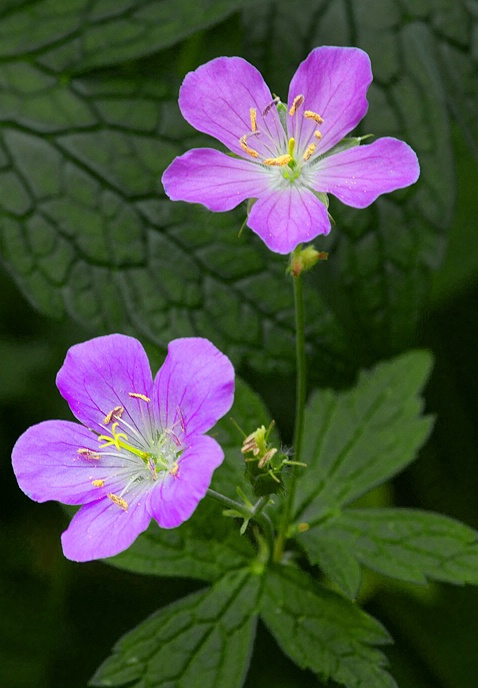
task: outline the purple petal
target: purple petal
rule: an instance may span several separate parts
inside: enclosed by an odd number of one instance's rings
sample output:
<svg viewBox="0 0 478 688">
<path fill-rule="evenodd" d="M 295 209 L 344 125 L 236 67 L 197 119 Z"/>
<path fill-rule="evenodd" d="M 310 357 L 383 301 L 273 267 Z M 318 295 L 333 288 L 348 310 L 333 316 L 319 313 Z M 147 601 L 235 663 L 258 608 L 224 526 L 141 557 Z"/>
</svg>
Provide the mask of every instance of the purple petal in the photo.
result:
<svg viewBox="0 0 478 688">
<path fill-rule="evenodd" d="M 179 469 L 175 476 L 168 475 L 160 486 L 152 491 L 150 502 L 150 512 L 152 517 L 156 519 L 159 525 L 164 528 L 174 528 L 190 518 L 201 499 L 205 496 L 211 481 L 213 472 L 223 461 L 224 454 L 220 446 L 213 438 L 206 436 L 197 436 L 190 439 L 190 445 L 183 453 L 179 461 Z"/>
<path fill-rule="evenodd" d="M 330 230 L 330 223 L 325 205 L 311 192 L 307 189 L 290 185 L 282 189 L 268 194 L 255 202 L 249 214 L 247 223 L 250 228 L 260 236 L 269 248 L 276 253 L 287 254 L 294 250 L 300 243 L 309 241 L 321 234 L 328 234 Z"/>
<path fill-rule="evenodd" d="M 301 63 L 290 84 L 288 102 L 290 107 L 296 96 L 304 95 L 304 102 L 292 120 L 289 118 L 290 135 L 295 135 L 303 149 L 313 140 L 317 144 L 317 151 L 322 153 L 330 149 L 355 127 L 366 114 L 368 107 L 366 92 L 372 80 L 370 60 L 365 52 L 357 48 L 330 47 L 326 46 L 314 49 L 305 60 Z M 311 119 L 305 119 L 303 114 L 307 109 L 323 117 L 324 123 L 319 125 Z M 318 128 L 323 136 L 318 143 L 312 136 Z M 294 130 L 293 123 L 297 123 L 298 130 Z"/>
<path fill-rule="evenodd" d="M 133 424 L 140 432 L 144 423 L 143 418 L 145 401 L 131 397 L 129 393 L 142 394 L 150 398 L 152 387 L 152 376 L 147 356 L 140 342 L 134 338 L 118 334 L 115 334 L 96 338 L 74 346 L 69 349 L 64 363 L 57 376 L 57 386 L 76 418 L 99 433 L 105 433 L 104 417 L 119 405 L 124 409 L 122 418 Z"/>
<path fill-rule="evenodd" d="M 249 161 L 234 158 L 213 149 L 193 149 L 174 160 L 164 173 L 162 180 L 166 193 L 170 199 L 202 204 L 212 211 L 226 211 L 230 210 L 246 199 L 255 198 L 266 191 L 269 187 L 271 170 Z"/>
<path fill-rule="evenodd" d="M 78 424 L 66 421 L 47 421 L 31 427 L 17 440 L 12 453 L 13 468 L 20 487 L 31 499 L 40 502 L 51 500 L 57 500 L 67 504 L 80 504 L 96 500 L 99 496 L 98 488 L 92 485 L 93 480 L 104 477 L 104 472 L 100 466 L 100 461 L 84 458 L 78 454 L 79 447 L 98 451 L 98 441 L 92 432 Z"/>
<path fill-rule="evenodd" d="M 150 521 L 150 517 L 144 502 L 140 500 L 129 502 L 129 510 L 125 511 L 110 500 L 106 498 L 82 507 L 75 515 L 68 528 L 62 535 L 62 544 L 64 555 L 69 559 L 80 562 L 113 556 L 126 549 L 133 543 L 137 536 L 147 528 Z"/>
<path fill-rule="evenodd" d="M 375 201 L 378 196 L 415 183 L 419 175 L 419 164 L 415 152 L 405 143 L 393 138 L 382 138 L 371 144 L 355 147 L 329 156 L 319 161 L 315 167 L 315 185 L 316 190 L 333 194 L 346 204 L 356 208 L 363 208 Z"/>
<path fill-rule="evenodd" d="M 179 103 L 181 111 L 186 120 L 195 128 L 218 139 L 231 150 L 243 157 L 248 157 L 239 144 L 240 138 L 251 131 L 250 109 L 255 107 L 261 129 L 268 129 L 273 140 L 284 140 L 284 133 L 275 108 L 271 108 L 268 112 L 266 118 L 262 120 L 262 112 L 272 101 L 272 95 L 258 70 L 244 59 L 237 57 L 219 57 L 201 66 L 194 71 L 187 74 L 181 87 L 179 97 Z M 278 155 L 267 147 L 267 132 L 263 131 L 262 135 L 254 137 L 254 148 L 265 157 Z"/>
<path fill-rule="evenodd" d="M 187 437 L 207 431 L 231 408 L 234 394 L 234 370 L 228 358 L 206 339 L 198 338 L 182 338 L 170 342 L 166 359 L 154 381 L 153 399 L 155 415 L 163 429 L 173 430 L 180 437 Z"/>
</svg>

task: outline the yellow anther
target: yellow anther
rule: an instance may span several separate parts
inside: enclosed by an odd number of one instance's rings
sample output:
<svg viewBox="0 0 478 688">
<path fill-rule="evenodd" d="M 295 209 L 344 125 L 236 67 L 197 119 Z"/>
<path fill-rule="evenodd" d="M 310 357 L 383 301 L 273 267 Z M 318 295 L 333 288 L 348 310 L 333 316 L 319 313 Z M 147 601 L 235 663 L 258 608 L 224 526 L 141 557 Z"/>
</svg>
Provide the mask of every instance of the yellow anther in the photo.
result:
<svg viewBox="0 0 478 688">
<path fill-rule="evenodd" d="M 128 503 L 123 499 L 112 493 L 107 494 L 107 496 L 112 501 L 122 509 L 125 511 L 129 510 L 128 509 Z"/>
<path fill-rule="evenodd" d="M 111 426 L 112 436 L 102 435 L 98 436 L 98 441 L 103 441 L 103 444 L 100 445 L 100 448 L 104 448 L 113 445 L 119 450 L 121 447 L 121 439 L 127 440 L 128 438 L 126 434 L 121 432 L 117 432 L 116 429 L 120 423 L 116 422 Z"/>
<path fill-rule="evenodd" d="M 252 132 L 256 132 L 258 130 L 257 123 L 257 112 L 256 108 L 250 108 L 250 112 L 251 130 Z"/>
<path fill-rule="evenodd" d="M 323 118 L 318 114 L 310 110 L 306 110 L 303 114 L 305 118 L 312 119 L 316 122 L 316 123 L 321 124 L 324 122 Z"/>
<path fill-rule="evenodd" d="M 93 451 L 87 448 L 80 448 L 77 450 L 79 455 L 89 460 L 99 460 L 102 456 L 98 453 Z"/>
<path fill-rule="evenodd" d="M 316 144 L 315 143 L 311 143 L 307 148 L 303 156 L 304 161 L 306 161 L 310 159 L 316 148 Z"/>
<path fill-rule="evenodd" d="M 120 406 L 117 406 L 109 412 L 105 417 L 104 420 L 104 425 L 108 425 L 114 417 L 120 419 L 124 411 L 124 408 Z"/>
<path fill-rule="evenodd" d="M 105 481 L 102 479 L 96 479 L 92 481 L 92 485 L 96 487 L 103 487 Z"/>
<path fill-rule="evenodd" d="M 239 140 L 242 149 L 247 153 L 253 157 L 256 158 L 258 157 L 258 153 L 247 145 L 247 135 L 245 135 L 241 137 L 240 142 Z"/>
<path fill-rule="evenodd" d="M 263 165 L 274 166 L 283 166 L 288 164 L 293 159 L 291 155 L 287 154 L 285 155 L 279 156 L 275 158 L 268 158 L 262 161 Z"/>
<path fill-rule="evenodd" d="M 299 95 L 295 97 L 291 107 L 289 111 L 289 115 L 292 116 L 295 114 L 299 107 L 303 104 L 304 100 L 304 96 L 303 95 Z"/>
<path fill-rule="evenodd" d="M 134 398 L 142 400 L 146 402 L 150 402 L 150 398 L 145 395 L 141 393 L 139 393 L 129 392 L 128 395 L 132 398 Z"/>
<path fill-rule="evenodd" d="M 318 130 L 317 129 L 314 133 L 314 137 L 319 140 L 322 138 L 322 135 L 320 131 Z"/>
<path fill-rule="evenodd" d="M 176 476 L 179 470 L 179 465 L 177 461 L 175 461 L 172 466 L 169 472 L 171 476 Z"/>
</svg>

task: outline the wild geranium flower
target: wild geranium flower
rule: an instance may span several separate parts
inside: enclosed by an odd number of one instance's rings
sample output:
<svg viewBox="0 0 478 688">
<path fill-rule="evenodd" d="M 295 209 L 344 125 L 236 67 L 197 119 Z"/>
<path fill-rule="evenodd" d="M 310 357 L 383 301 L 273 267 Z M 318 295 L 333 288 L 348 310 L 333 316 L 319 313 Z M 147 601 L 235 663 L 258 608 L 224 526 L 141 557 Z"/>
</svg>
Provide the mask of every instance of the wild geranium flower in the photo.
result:
<svg viewBox="0 0 478 688">
<path fill-rule="evenodd" d="M 169 344 L 167 358 L 153 381 L 147 356 L 140 342 L 130 337 L 117 334 L 97 338 L 71 347 L 57 377 L 57 386 L 81 425 L 73 422 L 57 420 L 43 422 L 28 429 L 18 440 L 13 450 L 13 466 L 20 488 L 35 501 L 57 500 L 66 504 L 83 505 L 61 537 L 65 556 L 77 562 L 112 556 L 126 549 L 154 518 L 162 528 L 174 528 L 189 518 L 206 493 L 214 470 L 223 461 L 223 452 L 216 440 L 204 434 L 231 408 L 234 391 L 234 372 L 230 361 L 207 340 L 199 338 L 176 339 Z"/>
<path fill-rule="evenodd" d="M 347 141 L 343 138 L 361 121 L 368 109 L 366 94 L 372 79 L 370 60 L 366 53 L 357 48 L 322 47 L 314 49 L 299 67 L 291 82 L 286 106 L 273 96 L 257 69 L 240 57 L 221 57 L 208 62 L 186 76 L 180 90 L 179 105 L 184 118 L 198 130 L 216 138 L 232 152 L 232 156 L 210 148 L 194 149 L 175 159 L 165 172 L 162 179 L 166 193 L 172 199 L 202 204 L 212 211 L 228 211 L 247 199 L 255 199 L 247 219 L 248 226 L 259 235 L 270 249 L 281 254 L 289 253 L 301 243 L 330 231 L 326 194 L 331 193 L 348 205 L 358 208 L 367 207 L 381 194 L 405 187 L 415 182 L 419 174 L 418 158 L 408 145 L 394 138 L 382 138 L 373 143 L 359 146 L 360 140 Z"/>
</svg>

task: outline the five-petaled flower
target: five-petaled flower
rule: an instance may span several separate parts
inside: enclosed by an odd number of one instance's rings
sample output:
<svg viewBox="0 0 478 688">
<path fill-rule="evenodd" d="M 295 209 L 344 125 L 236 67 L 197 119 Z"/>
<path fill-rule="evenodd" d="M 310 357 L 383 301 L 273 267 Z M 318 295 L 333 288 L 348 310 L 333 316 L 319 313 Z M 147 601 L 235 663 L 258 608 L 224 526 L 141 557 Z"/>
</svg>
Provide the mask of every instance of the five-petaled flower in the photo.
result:
<svg viewBox="0 0 478 688">
<path fill-rule="evenodd" d="M 57 377 L 57 385 L 76 418 L 83 424 L 58 420 L 42 422 L 28 429 L 18 440 L 13 450 L 13 467 L 20 486 L 27 495 L 36 501 L 57 500 L 67 504 L 82 505 L 61 537 L 65 556 L 78 562 L 112 556 L 126 549 L 154 518 L 162 528 L 174 528 L 189 518 L 208 489 L 214 469 L 221 464 L 224 454 L 216 440 L 204 434 L 231 408 L 234 392 L 234 371 L 231 362 L 207 340 L 200 338 L 176 339 L 169 344 L 167 358 L 153 381 L 147 355 L 138 340 L 118 334 L 93 339 L 71 347 Z"/>
<path fill-rule="evenodd" d="M 383 138 L 367 145 L 334 149 L 366 114 L 368 106 L 366 95 L 372 76 L 369 56 L 358 48 L 325 47 L 314 49 L 299 67 L 290 84 L 287 107 L 274 98 L 257 69 L 240 57 L 221 57 L 208 62 L 186 76 L 180 91 L 179 104 L 183 116 L 196 129 L 214 137 L 232 151 L 232 156 L 210 148 L 194 149 L 175 159 L 165 172 L 162 181 L 167 194 L 171 199 L 203 204 L 211 211 L 228 211 L 247 199 L 256 199 L 249 212 L 247 224 L 274 251 L 285 255 L 302 243 L 331 230 L 324 194 L 332 193 L 346 204 L 359 209 L 368 206 L 381 194 L 405 187 L 415 182 L 419 174 L 418 158 L 408 145 L 394 138 Z"/>
</svg>

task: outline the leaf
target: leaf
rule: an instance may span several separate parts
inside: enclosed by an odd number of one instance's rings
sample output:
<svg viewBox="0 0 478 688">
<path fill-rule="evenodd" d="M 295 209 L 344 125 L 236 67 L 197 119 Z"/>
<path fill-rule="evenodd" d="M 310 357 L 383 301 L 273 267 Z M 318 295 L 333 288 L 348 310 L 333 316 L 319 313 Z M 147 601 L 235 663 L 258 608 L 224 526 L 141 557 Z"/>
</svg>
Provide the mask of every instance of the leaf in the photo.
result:
<svg viewBox="0 0 478 688">
<path fill-rule="evenodd" d="M 131 70 L 72 79 L 50 72 L 37 59 L 21 56 L 1 63 L 2 105 L 0 139 L 0 253 L 24 292 L 41 312 L 57 318 L 65 313 L 86 326 L 100 332 L 121 331 L 136 334 L 164 349 L 169 341 L 178 336 L 199 335 L 209 338 L 238 364 L 244 359 L 255 368 L 286 372 L 292 370 L 294 331 L 292 287 L 285 275 L 284 257 L 272 256 L 250 231 L 241 240 L 236 236 L 245 216 L 245 207 L 229 214 L 214 214 L 195 206 L 167 201 L 159 183 L 163 171 L 175 156 L 204 138 L 191 138 L 191 129 L 180 116 L 177 104 L 178 82 L 171 87 L 170 65 L 166 57 L 155 67 L 153 79 Z M 347 358 L 347 345 L 340 328 L 319 294 L 308 288 L 308 306 L 315 315 L 308 326 L 308 348 L 321 356 L 328 370 L 337 370 Z M 99 24 L 106 32 L 110 21 L 106 19 Z"/>
<path fill-rule="evenodd" d="M 261 614 L 267 626 L 276 639 L 283 651 L 301 667 L 310 669 L 325 680 L 330 678 L 348 688 L 397 688 L 394 681 L 384 668 L 386 662 L 384 654 L 370 646 L 390 642 L 389 636 L 379 623 L 342 597 L 314 582 L 310 577 L 296 569 L 283 567 L 273 569 L 269 572 L 261 602 Z"/>
<path fill-rule="evenodd" d="M 405 191 L 383 196 L 367 210 L 353 210 L 331 199 L 330 211 L 337 223 L 328 239 L 316 242 L 319 249 L 330 251 L 328 265 L 318 273 L 318 287 L 353 343 L 355 355 L 365 362 L 403 350 L 413 342 L 417 324 L 426 301 L 434 271 L 441 261 L 455 196 L 455 175 L 451 134 L 451 119 L 461 107 L 461 98 L 456 96 L 455 81 L 465 84 L 463 88 L 473 106 L 469 113 L 476 113 L 477 103 L 476 57 L 471 37 L 477 18 L 471 2 L 452 2 L 375 0 L 353 3 L 342 0 L 303 0 L 300 12 L 294 12 L 289 3 L 284 0 L 277 3 L 273 12 L 259 7 L 252 26 L 245 17 L 247 55 L 266 75 L 275 92 L 286 98 L 289 79 L 310 50 L 321 45 L 355 45 L 367 51 L 371 59 L 374 81 L 369 91 L 369 112 L 356 133 L 393 136 L 404 140 L 416 150 L 422 168 L 418 183 Z M 444 45 L 460 55 L 456 68 L 444 64 L 449 52 L 440 53 Z M 467 116 L 475 131 L 478 117 Z M 444 72 L 451 78 L 443 80 Z"/>
<path fill-rule="evenodd" d="M 113 566 L 140 573 L 162 576 L 174 576 L 195 578 L 207 581 L 214 581 L 223 576 L 225 571 L 245 566 L 255 555 L 255 550 L 247 538 L 240 535 L 238 524 L 230 518 L 222 517 L 223 507 L 206 496 L 190 519 L 177 528 L 169 530 L 159 528 L 153 520 L 147 531 L 139 536 L 129 549 L 105 561 Z M 250 494 L 249 486 L 244 479 L 244 458 L 240 451 L 242 437 L 230 420 L 231 416 L 247 432 L 259 425 L 269 423 L 269 415 L 261 400 L 241 379 L 236 377 L 235 399 L 231 411 L 209 432 L 221 445 L 225 453 L 224 463 L 214 472 L 211 488 L 237 500 L 236 486 L 240 486 L 243 492 Z"/>
<path fill-rule="evenodd" d="M 255 634 L 257 598 L 261 579 L 244 570 L 227 574 L 212 587 L 189 596 L 159 611 L 126 635 L 115 645 L 112 656 L 106 660 L 93 677 L 90 684 L 94 686 L 121 686 L 126 684 L 131 688 L 145 688 L 150 685 L 159 688 L 201 688 L 238 688 L 242 686 L 249 663 Z"/>
<path fill-rule="evenodd" d="M 370 371 L 362 372 L 355 387 L 347 392 L 318 391 L 311 398 L 306 409 L 303 453 L 302 459 L 307 465 L 303 478 L 297 484 L 297 518 L 312 525 L 392 477 L 414 459 L 417 451 L 427 438 L 432 426 L 432 418 L 420 416 L 423 404 L 418 395 L 425 383 L 431 367 L 431 357 L 426 351 L 414 351 L 378 365 Z"/>
<path fill-rule="evenodd" d="M 347 552 L 347 558 L 340 560 L 339 554 L 335 563 L 338 570 L 349 564 L 348 558 L 353 557 L 363 565 L 386 576 L 412 583 L 424 584 L 430 580 L 459 584 L 469 583 L 478 584 L 478 532 L 453 519 L 435 513 L 410 509 L 382 509 L 348 509 L 299 537 L 312 562 L 320 565 L 322 544 L 327 548 L 337 545 L 338 553 Z"/>
</svg>

